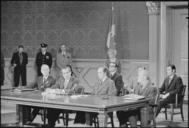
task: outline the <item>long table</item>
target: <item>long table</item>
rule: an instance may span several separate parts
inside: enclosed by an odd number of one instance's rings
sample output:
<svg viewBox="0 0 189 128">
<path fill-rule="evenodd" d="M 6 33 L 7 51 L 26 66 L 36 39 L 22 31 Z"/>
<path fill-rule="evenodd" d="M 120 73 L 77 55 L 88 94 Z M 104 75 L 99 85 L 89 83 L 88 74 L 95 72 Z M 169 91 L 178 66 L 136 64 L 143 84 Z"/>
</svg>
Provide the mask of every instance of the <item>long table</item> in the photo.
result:
<svg viewBox="0 0 189 128">
<path fill-rule="evenodd" d="M 110 112 L 117 111 L 131 109 L 140 107 L 141 109 L 141 124 L 143 127 L 147 126 L 147 122 L 148 114 L 147 109 L 149 101 L 149 99 L 133 100 L 127 100 L 122 97 L 110 96 L 107 97 L 94 95 L 63 95 L 47 97 L 48 96 L 42 96 L 40 91 L 31 91 L 19 92 L 15 92 L 11 90 L 2 90 L 1 93 L 1 100 L 4 101 L 10 101 L 11 103 L 15 103 L 20 108 L 16 110 L 20 112 L 18 112 L 19 120 L 20 124 L 23 124 L 23 120 L 24 116 L 22 109 L 22 106 L 26 105 L 31 106 L 35 106 L 47 108 L 54 108 L 70 110 L 81 111 L 90 112 L 94 112 L 98 113 L 99 119 L 99 123 L 100 127 L 107 127 L 107 121 L 108 115 L 106 114 Z"/>
</svg>

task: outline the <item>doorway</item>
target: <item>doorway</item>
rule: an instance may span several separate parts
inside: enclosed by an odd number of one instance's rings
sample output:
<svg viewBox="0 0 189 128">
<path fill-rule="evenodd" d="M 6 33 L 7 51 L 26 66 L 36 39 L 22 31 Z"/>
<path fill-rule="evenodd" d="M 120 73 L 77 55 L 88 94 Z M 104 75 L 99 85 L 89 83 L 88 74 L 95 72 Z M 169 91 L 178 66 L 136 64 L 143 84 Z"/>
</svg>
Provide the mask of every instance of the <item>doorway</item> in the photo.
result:
<svg viewBox="0 0 189 128">
<path fill-rule="evenodd" d="M 178 8 L 172 7 L 168 7 L 167 10 L 167 37 L 166 56 L 168 64 L 170 63 L 175 64 L 177 74 L 182 77 L 183 83 L 184 84 L 187 86 L 185 94 L 185 100 L 189 101 L 188 100 L 188 9 Z"/>
</svg>

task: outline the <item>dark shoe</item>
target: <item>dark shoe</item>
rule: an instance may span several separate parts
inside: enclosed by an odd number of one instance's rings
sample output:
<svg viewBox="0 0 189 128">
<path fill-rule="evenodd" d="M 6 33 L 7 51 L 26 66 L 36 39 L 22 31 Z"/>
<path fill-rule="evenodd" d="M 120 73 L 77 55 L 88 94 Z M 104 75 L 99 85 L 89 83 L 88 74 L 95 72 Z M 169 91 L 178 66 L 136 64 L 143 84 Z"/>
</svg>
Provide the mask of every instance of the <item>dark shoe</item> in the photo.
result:
<svg viewBox="0 0 189 128">
<path fill-rule="evenodd" d="M 33 122 L 29 121 L 28 121 L 24 124 L 29 125 Z"/>
<path fill-rule="evenodd" d="M 121 123 L 120 128 L 126 128 L 129 127 L 125 124 L 122 124 Z"/>
</svg>

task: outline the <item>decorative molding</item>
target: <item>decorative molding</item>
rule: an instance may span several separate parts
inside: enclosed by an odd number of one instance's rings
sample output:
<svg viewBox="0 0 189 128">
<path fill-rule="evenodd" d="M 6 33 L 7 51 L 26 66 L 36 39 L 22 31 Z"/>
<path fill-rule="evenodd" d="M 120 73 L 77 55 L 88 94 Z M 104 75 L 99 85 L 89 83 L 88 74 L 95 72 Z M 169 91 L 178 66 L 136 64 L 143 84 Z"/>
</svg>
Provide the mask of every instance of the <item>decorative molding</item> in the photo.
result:
<svg viewBox="0 0 189 128">
<path fill-rule="evenodd" d="M 160 2 L 155 2 L 150 1 L 146 2 L 146 5 L 148 10 L 148 14 L 151 15 L 156 15 L 160 13 Z"/>
</svg>

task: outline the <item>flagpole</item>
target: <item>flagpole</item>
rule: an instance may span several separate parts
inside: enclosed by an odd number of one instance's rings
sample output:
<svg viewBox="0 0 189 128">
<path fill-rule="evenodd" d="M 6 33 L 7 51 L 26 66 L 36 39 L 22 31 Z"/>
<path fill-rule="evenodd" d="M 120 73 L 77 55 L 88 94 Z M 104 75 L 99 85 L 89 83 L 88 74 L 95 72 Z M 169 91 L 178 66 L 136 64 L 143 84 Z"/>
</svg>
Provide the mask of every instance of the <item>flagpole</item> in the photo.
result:
<svg viewBox="0 0 189 128">
<path fill-rule="evenodd" d="M 114 3 L 112 1 L 112 24 L 114 24 Z"/>
</svg>

